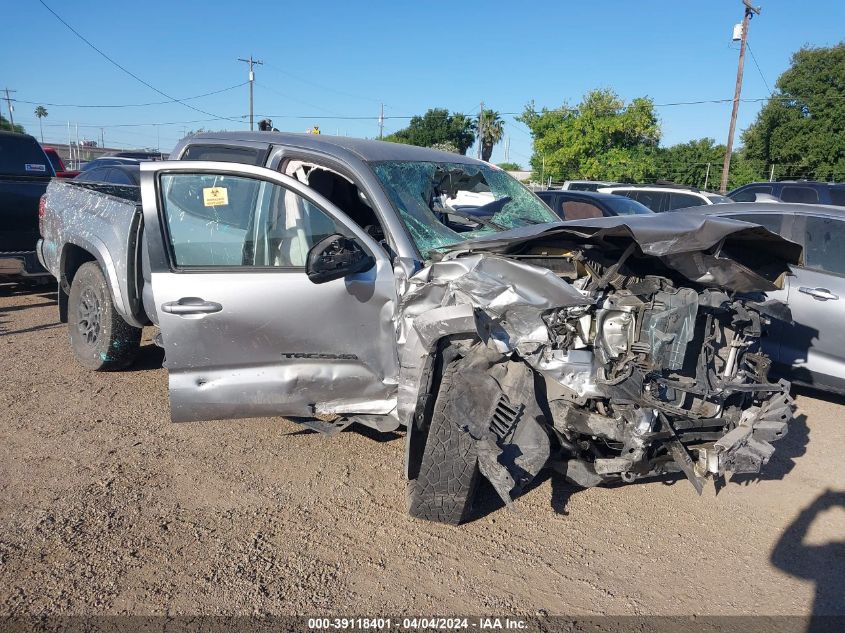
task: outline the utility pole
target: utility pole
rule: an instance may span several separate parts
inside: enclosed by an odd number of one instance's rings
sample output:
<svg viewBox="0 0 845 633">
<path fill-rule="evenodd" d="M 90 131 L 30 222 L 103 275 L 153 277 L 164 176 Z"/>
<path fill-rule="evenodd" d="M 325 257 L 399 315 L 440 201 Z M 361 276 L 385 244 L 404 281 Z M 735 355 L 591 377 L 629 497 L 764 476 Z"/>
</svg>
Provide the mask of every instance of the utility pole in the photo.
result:
<svg viewBox="0 0 845 633">
<path fill-rule="evenodd" d="M 263 61 L 256 60 L 251 56 L 247 59 L 239 58 L 238 61 L 246 62 L 249 66 L 248 82 L 249 80 L 249 114 L 250 130 L 254 130 L 253 103 L 253 92 L 254 76 L 253 65 L 263 65 Z"/>
<path fill-rule="evenodd" d="M 479 118 L 478 129 L 478 159 L 481 160 L 483 153 L 482 147 L 483 143 L 483 125 L 484 103 L 485 102 L 481 101 L 480 106 Z"/>
<path fill-rule="evenodd" d="M 384 115 L 384 105 L 382 102 L 380 105 L 380 113 L 378 121 L 379 125 L 379 140 L 383 139 Z"/>
<path fill-rule="evenodd" d="M 752 6 L 750 0 L 743 0 L 743 4 L 745 8 L 742 26 L 741 39 L 736 84 L 726 150 L 721 178 L 720 189 L 720 193 L 726 194 L 729 172 L 735 128 L 741 91 L 744 68 L 744 60 L 749 23 L 752 16 L 760 14 L 761 8 Z"/>
<path fill-rule="evenodd" d="M 9 112 L 12 130 L 14 130 L 14 124 L 13 111 L 12 100 L 10 96 L 10 93 L 18 92 L 16 90 L 12 90 L 8 88 L 5 88 L 5 100 L 6 100 Z"/>
</svg>

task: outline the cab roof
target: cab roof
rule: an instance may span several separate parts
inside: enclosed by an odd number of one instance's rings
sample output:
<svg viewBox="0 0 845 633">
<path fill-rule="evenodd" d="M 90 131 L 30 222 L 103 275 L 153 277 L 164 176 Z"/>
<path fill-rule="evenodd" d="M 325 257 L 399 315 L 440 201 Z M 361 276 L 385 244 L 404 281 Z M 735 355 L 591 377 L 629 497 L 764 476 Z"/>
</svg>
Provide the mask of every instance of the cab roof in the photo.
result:
<svg viewBox="0 0 845 633">
<path fill-rule="evenodd" d="M 239 142 L 298 147 L 333 154 L 348 152 L 355 154 L 359 159 L 369 162 L 388 161 L 408 161 L 447 162 L 469 164 L 488 164 L 464 155 L 432 149 L 397 143 L 341 136 L 261 131 L 234 131 L 228 132 L 199 133 L 183 140 L 179 145 L 192 144 L 205 140 L 225 141 L 235 144 Z"/>
</svg>

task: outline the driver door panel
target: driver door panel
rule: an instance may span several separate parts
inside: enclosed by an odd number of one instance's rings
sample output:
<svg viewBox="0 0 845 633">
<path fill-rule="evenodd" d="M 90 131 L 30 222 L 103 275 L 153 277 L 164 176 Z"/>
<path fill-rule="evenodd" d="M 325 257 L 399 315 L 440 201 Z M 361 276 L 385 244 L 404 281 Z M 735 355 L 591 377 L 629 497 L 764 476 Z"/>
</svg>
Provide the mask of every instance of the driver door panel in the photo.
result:
<svg viewBox="0 0 845 633">
<path fill-rule="evenodd" d="M 398 363 L 392 320 L 395 304 L 395 287 L 392 267 L 381 249 L 333 205 L 295 180 L 266 169 L 243 165 L 198 162 L 154 163 L 142 170 L 142 196 L 149 244 L 152 292 L 159 318 L 168 369 L 172 420 L 180 421 L 285 415 L 312 416 L 315 412 L 386 413 L 394 406 Z M 307 249 L 334 232 L 348 236 L 374 256 L 375 264 L 368 270 L 320 284 L 310 282 L 305 272 Z"/>
</svg>

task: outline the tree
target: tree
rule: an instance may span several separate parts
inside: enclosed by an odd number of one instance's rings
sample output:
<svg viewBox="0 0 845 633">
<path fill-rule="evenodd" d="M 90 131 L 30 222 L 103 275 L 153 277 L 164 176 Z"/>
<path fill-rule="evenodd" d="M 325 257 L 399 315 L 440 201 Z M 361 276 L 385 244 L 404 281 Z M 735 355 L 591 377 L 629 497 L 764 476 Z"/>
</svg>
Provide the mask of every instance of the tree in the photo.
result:
<svg viewBox="0 0 845 633">
<path fill-rule="evenodd" d="M 518 163 L 512 162 L 503 162 L 496 165 L 500 168 L 506 171 L 521 171 L 522 167 Z"/>
<path fill-rule="evenodd" d="M 445 141 L 443 142 L 436 143 L 431 146 L 432 149 L 453 153 L 459 153 L 458 148 L 450 141 Z"/>
<path fill-rule="evenodd" d="M 488 109 L 484 109 L 480 114 L 475 123 L 476 135 L 481 134 L 481 160 L 489 162 L 492 154 L 493 148 L 502 138 L 504 133 L 504 123 L 498 112 Z"/>
<path fill-rule="evenodd" d="M 718 186 L 726 145 L 718 144 L 711 137 L 686 142 L 658 150 L 656 166 L 656 178 L 705 189 L 716 190 Z M 740 151 L 732 155 L 728 186 L 729 190 L 755 180 L 759 180 L 764 176 L 756 163 L 745 159 L 744 152 Z"/>
<path fill-rule="evenodd" d="M 5 118 L 1 113 L 0 115 L 0 130 L 11 131 L 21 133 L 25 133 L 25 130 L 23 126 L 16 124 L 13 127 L 9 120 Z"/>
<path fill-rule="evenodd" d="M 450 114 L 447 109 L 436 108 L 428 110 L 423 116 L 414 116 L 407 127 L 387 136 L 383 140 L 427 147 L 440 143 L 450 143 L 455 146 L 460 154 L 465 154 L 467 150 L 473 143 L 475 139 L 473 121 L 465 115 L 460 113 Z"/>
<path fill-rule="evenodd" d="M 41 141 L 42 145 L 44 143 L 42 119 L 48 116 L 48 111 L 44 106 L 40 105 L 35 108 L 35 116 L 38 118 L 39 122 Z"/>
<path fill-rule="evenodd" d="M 660 132 L 652 101 L 646 98 L 633 99 L 627 106 L 612 90 L 595 90 L 586 94 L 580 104 L 574 109 L 565 104 L 561 108 L 536 112 L 532 102 L 527 105 L 523 114 L 518 119 L 529 127 L 534 140 L 534 152 L 530 163 L 536 178 L 560 180 L 582 178 L 598 180 L 619 180 L 637 182 L 653 177 Z"/>
<path fill-rule="evenodd" d="M 775 93 L 761 110 L 753 124 L 743 132 L 742 137 L 746 157 L 763 165 L 775 165 L 775 176 L 783 178 L 845 179 L 845 41 L 833 47 L 825 48 L 802 48 L 792 56 L 791 65 L 777 80 Z"/>
</svg>

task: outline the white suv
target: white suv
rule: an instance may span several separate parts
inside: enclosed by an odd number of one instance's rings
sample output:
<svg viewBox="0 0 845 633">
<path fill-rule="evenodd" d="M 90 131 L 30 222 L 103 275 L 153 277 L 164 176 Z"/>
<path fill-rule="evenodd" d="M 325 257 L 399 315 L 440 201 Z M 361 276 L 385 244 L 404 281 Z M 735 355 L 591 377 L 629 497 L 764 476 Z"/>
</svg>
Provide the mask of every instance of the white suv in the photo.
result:
<svg viewBox="0 0 845 633">
<path fill-rule="evenodd" d="M 676 187 L 657 185 L 652 186 L 644 185 L 620 185 L 598 188 L 599 192 L 626 196 L 639 202 L 657 213 L 697 206 L 727 203 L 733 202 L 730 198 L 694 188 Z"/>
</svg>

